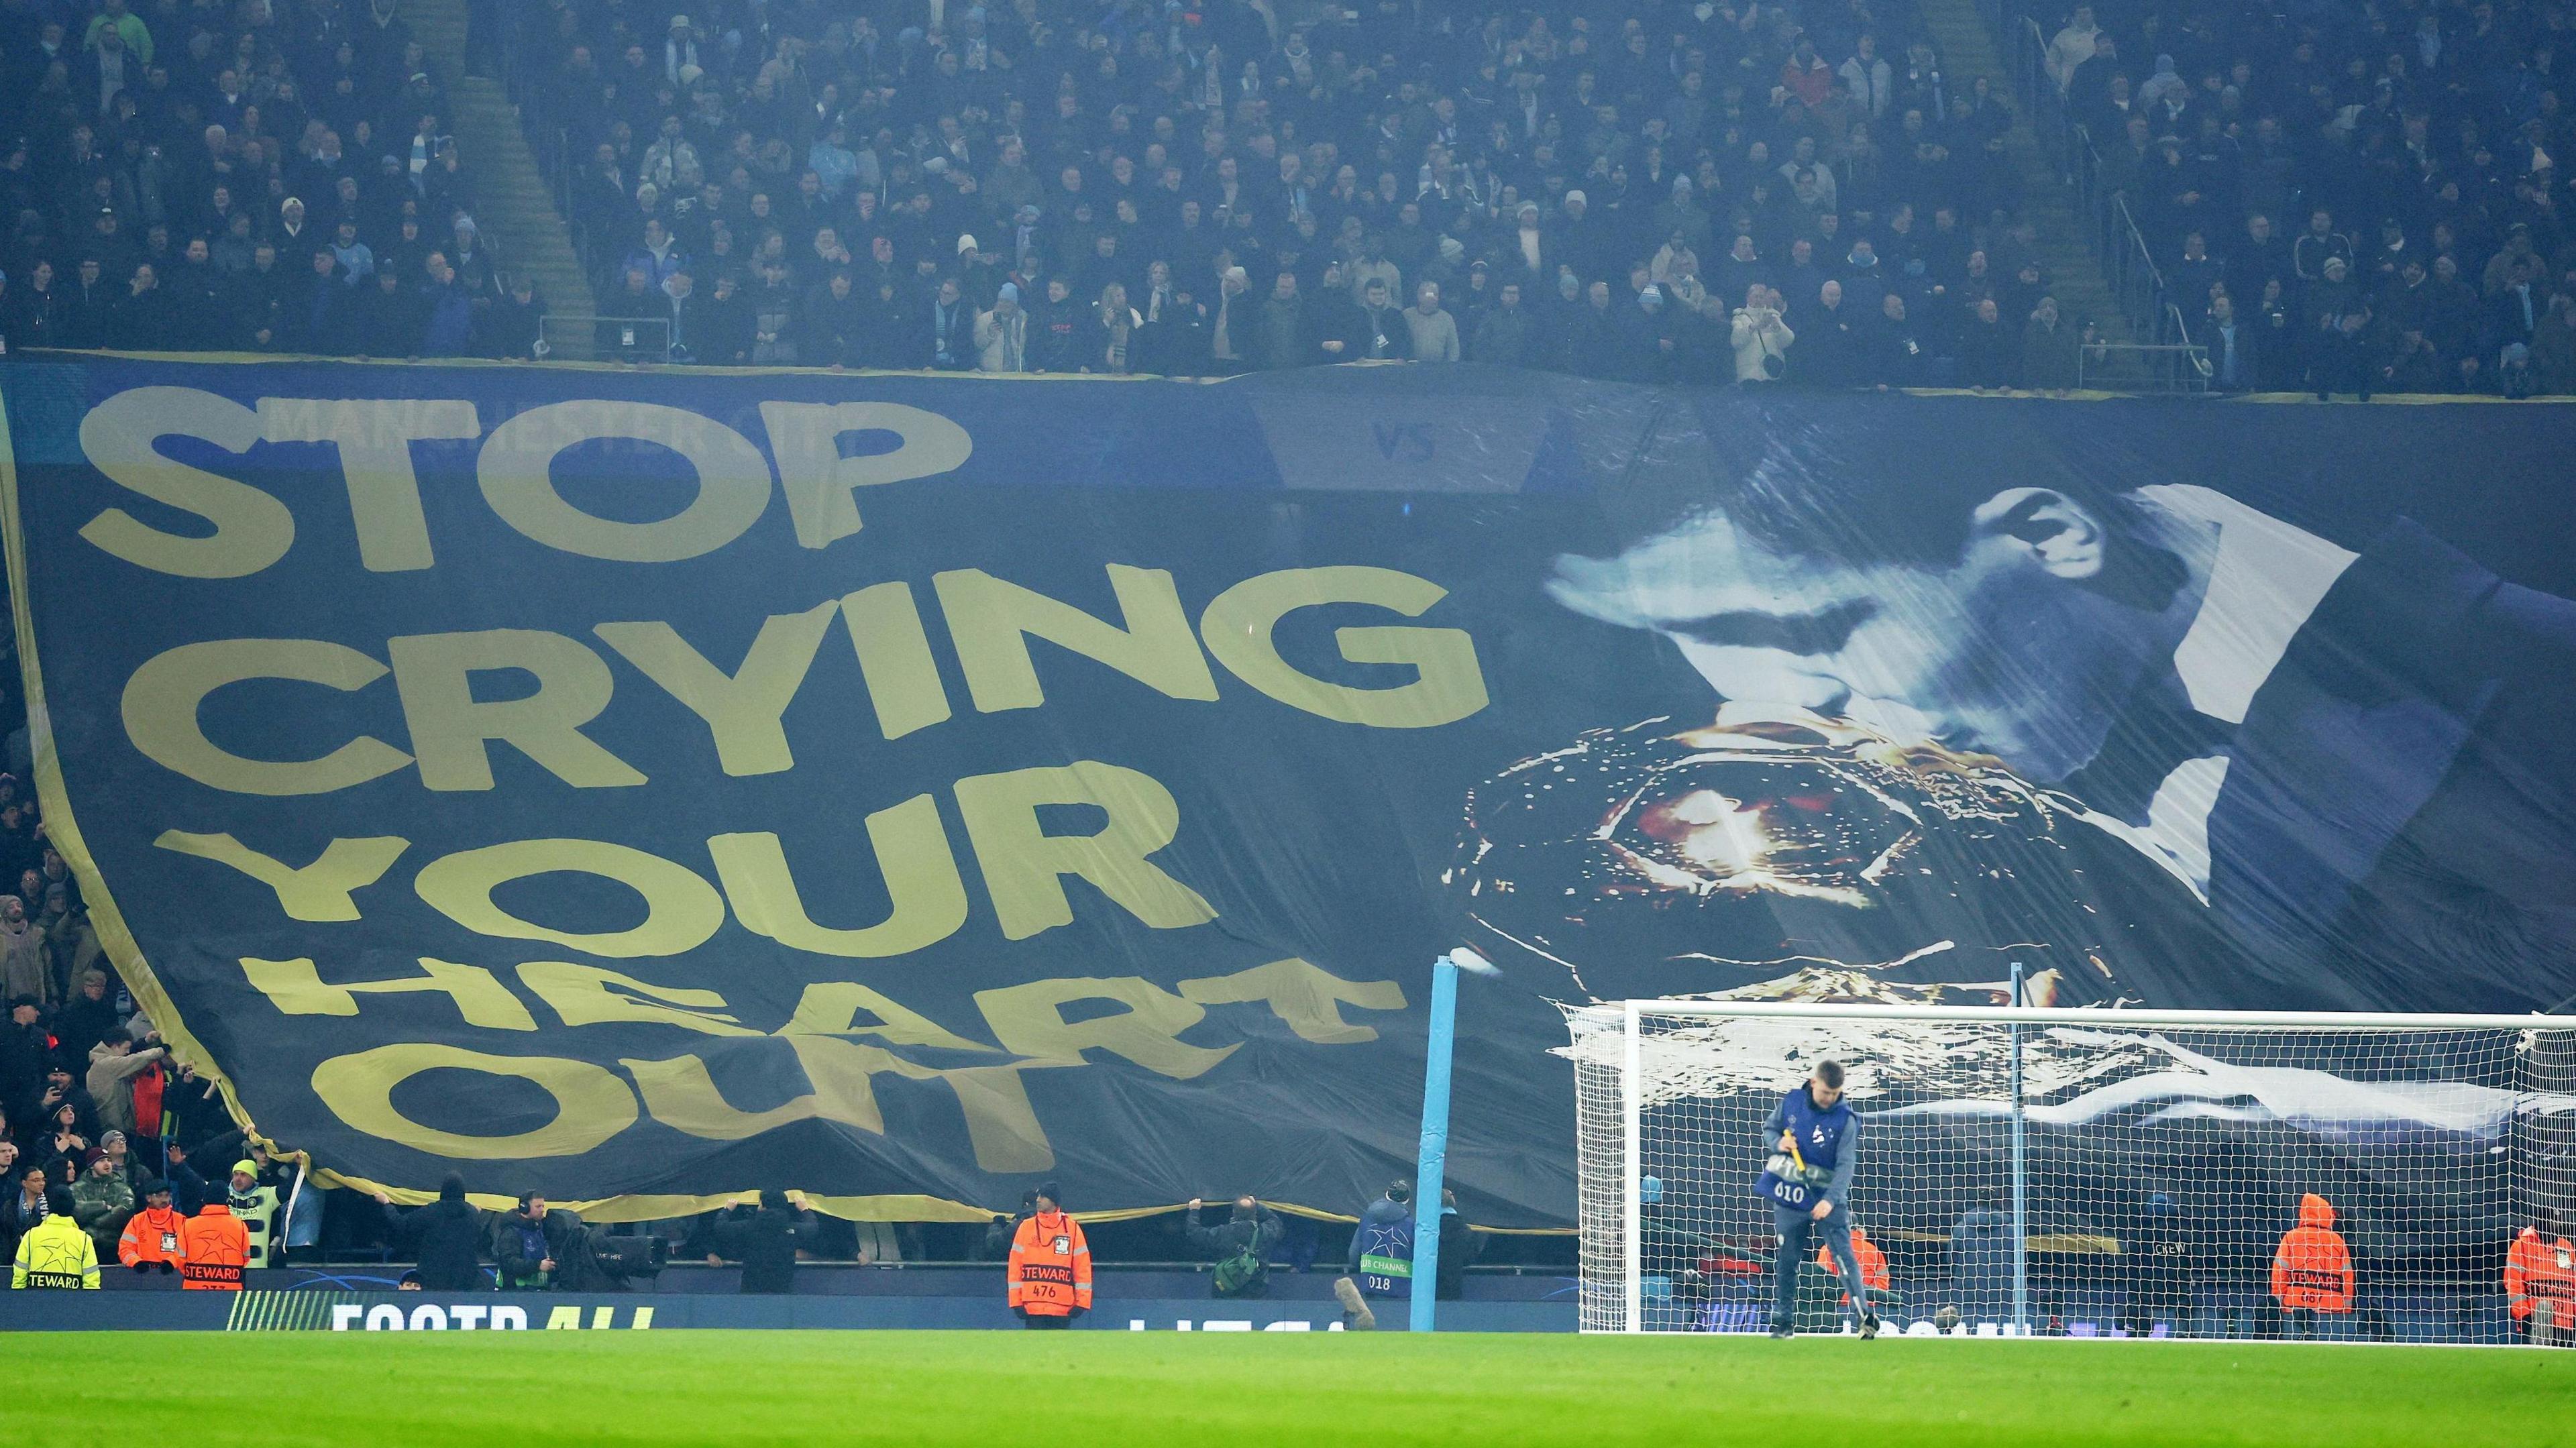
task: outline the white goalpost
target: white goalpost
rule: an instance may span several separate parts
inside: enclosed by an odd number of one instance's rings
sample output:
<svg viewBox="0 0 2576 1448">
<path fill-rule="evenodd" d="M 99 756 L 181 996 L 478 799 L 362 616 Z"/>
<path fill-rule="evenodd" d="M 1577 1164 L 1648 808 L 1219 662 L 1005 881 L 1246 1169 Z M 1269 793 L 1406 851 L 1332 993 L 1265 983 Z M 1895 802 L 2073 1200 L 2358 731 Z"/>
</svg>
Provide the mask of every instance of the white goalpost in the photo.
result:
<svg viewBox="0 0 2576 1448">
<path fill-rule="evenodd" d="M 2576 1017 L 1993 1008 L 1664 1000 L 1568 1007 L 1577 1089 L 1581 1329 L 1591 1332 L 1764 1331 L 1773 1305 L 1771 1204 L 1754 1194 L 1767 1114 L 1824 1059 L 1843 1063 L 1860 1130 L 1850 1209 L 1874 1302 L 1890 1329 L 1912 1335 L 2263 1338 L 2469 1343 L 2523 1340 L 2502 1285 L 2507 1251 L 2527 1228 L 2545 1244 L 2576 1236 Z M 1852 1313 L 1830 1272 L 1804 1263 L 1792 1272 L 1799 1331 L 1848 1331 Z"/>
</svg>

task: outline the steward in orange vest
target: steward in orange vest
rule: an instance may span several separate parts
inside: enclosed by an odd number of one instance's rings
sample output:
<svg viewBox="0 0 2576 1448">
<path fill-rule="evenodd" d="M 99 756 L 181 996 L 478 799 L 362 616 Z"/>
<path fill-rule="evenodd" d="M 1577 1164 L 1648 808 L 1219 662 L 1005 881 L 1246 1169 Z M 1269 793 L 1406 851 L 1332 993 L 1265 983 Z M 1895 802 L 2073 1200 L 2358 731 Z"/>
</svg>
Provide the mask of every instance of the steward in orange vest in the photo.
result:
<svg viewBox="0 0 2576 1448">
<path fill-rule="evenodd" d="M 2526 1228 L 2521 1232 L 2507 1254 L 2503 1282 L 2513 1317 L 2527 1322 L 2533 1344 L 2576 1346 L 2576 1244 L 2563 1236 L 2553 1241 L 2542 1238 L 2536 1228 Z"/>
<path fill-rule="evenodd" d="M 1062 1328 L 1090 1309 L 1093 1299 L 1092 1262 L 1081 1226 L 1061 1209 L 1059 1187 L 1051 1181 L 1037 1190 L 1034 1213 L 1020 1223 L 1010 1249 L 1007 1272 L 1008 1305 L 1031 1328 Z"/>
<path fill-rule="evenodd" d="M 118 1244 L 118 1261 L 141 1274 L 156 1268 L 165 1275 L 175 1271 L 183 1260 L 181 1241 L 185 1218 L 171 1207 L 169 1186 L 156 1178 L 145 1183 L 146 1206 L 127 1220 Z"/>
<path fill-rule="evenodd" d="M 181 1273 L 185 1290 L 240 1291 L 243 1286 L 243 1271 L 249 1252 L 249 1232 L 243 1223 L 232 1215 L 228 1205 L 220 1202 L 206 1205 L 197 1216 L 186 1220 L 180 1229 Z"/>
<path fill-rule="evenodd" d="M 1850 1232 L 1851 1247 L 1861 1272 L 1863 1284 L 1873 1295 L 1890 1291 L 1892 1282 L 1889 1266 L 1883 1251 L 1867 1238 L 1863 1229 L 1855 1225 Z M 1830 1256 L 1830 1248 L 1820 1245 L 1816 1255 L 1816 1264 L 1830 1273 L 1838 1271 Z M 1842 1293 L 1842 1303 L 1849 1304 L 1849 1292 Z"/>
<path fill-rule="evenodd" d="M 2301 1198 L 2298 1224 L 2282 1237 L 2271 1271 L 2271 1292 L 2283 1308 L 2294 1313 L 2350 1314 L 2353 1310 L 2354 1270 L 2345 1239 L 2333 1229 L 2336 1213 L 2326 1198 L 2310 1192 Z"/>
</svg>

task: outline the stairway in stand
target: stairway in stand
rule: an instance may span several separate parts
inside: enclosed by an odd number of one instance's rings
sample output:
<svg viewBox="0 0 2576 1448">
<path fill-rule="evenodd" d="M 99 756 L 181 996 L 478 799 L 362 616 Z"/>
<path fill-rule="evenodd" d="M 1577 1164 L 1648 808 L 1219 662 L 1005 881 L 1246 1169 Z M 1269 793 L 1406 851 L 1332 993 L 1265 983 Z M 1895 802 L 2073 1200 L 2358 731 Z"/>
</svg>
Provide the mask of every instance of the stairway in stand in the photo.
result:
<svg viewBox="0 0 2576 1448">
<path fill-rule="evenodd" d="M 2092 219 L 2083 212 L 2078 194 L 2048 159 L 2028 116 L 2028 99 L 2017 95 L 1979 0 L 1921 0 L 1920 11 L 1943 62 L 1949 85 L 1965 89 L 1981 76 L 1988 80 L 1992 94 L 2008 98 L 2016 116 L 2006 147 L 2023 181 L 2023 209 L 2037 233 L 2035 248 L 2063 313 L 2073 321 L 2094 323 L 2101 341 L 2125 345 L 2135 338 L 2091 247 Z M 2114 352 L 2106 364 L 2087 366 L 2088 379 L 2099 374 L 2104 385 L 2118 387 L 2140 372 L 2133 355 Z"/>
<path fill-rule="evenodd" d="M 569 229 L 502 84 L 494 78 L 467 75 L 463 64 L 468 0 L 404 0 L 403 13 L 448 88 L 455 114 L 447 121 L 474 181 L 474 218 L 508 274 L 530 273 L 552 316 L 589 316 L 596 311 L 591 289 L 571 243 Z M 592 340 L 588 327 L 549 327 L 555 357 L 569 361 L 589 358 Z"/>
</svg>

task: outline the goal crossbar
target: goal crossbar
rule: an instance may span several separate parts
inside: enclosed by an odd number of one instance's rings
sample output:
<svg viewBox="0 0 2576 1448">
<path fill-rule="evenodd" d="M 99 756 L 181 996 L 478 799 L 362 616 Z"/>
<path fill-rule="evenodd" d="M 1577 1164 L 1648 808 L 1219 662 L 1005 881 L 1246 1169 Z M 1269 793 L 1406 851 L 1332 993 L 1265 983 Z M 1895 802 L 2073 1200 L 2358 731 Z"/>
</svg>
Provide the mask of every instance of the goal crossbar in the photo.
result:
<svg viewBox="0 0 2576 1448">
<path fill-rule="evenodd" d="M 1573 1013 L 1579 1020 L 1606 1025 L 1648 1014 L 1662 1017 L 1855 1019 L 1962 1024 L 2046 1026 L 2263 1028 L 2341 1030 L 2576 1030 L 2576 1015 L 2423 1013 L 2253 1012 L 2103 1008 L 1897 1005 L 1644 999 L 1582 1008 Z"/>
</svg>

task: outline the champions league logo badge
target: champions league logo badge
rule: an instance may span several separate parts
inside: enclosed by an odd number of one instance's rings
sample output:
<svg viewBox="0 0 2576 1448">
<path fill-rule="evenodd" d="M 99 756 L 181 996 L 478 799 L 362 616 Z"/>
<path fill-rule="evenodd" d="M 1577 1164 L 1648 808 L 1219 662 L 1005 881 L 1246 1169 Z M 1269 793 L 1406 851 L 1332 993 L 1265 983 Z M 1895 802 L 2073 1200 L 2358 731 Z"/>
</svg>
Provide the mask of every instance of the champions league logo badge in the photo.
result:
<svg viewBox="0 0 2576 1448">
<path fill-rule="evenodd" d="M 1550 997 L 1680 996 L 1978 1004 L 2007 1003 L 2010 961 L 2024 962 L 2032 1005 L 2105 1003 L 2123 998 L 2117 922 L 2098 911 L 2086 886 L 2087 861 L 2126 852 L 2090 825 L 2074 799 L 2031 785 L 1994 758 L 1893 741 L 1849 722 L 1808 715 L 1736 717 L 1731 709 L 1711 725 L 1677 729 L 1668 717 L 1584 733 L 1569 746 L 1514 763 L 1470 791 L 1457 860 L 1443 877 L 1472 924 L 1479 949 Z"/>
</svg>

